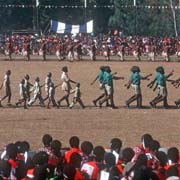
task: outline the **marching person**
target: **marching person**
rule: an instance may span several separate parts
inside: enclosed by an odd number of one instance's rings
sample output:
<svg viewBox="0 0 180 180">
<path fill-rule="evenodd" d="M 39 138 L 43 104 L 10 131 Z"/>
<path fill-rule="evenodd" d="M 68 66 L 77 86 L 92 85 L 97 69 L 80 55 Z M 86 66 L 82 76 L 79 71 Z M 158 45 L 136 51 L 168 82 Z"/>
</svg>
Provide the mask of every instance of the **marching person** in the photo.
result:
<svg viewBox="0 0 180 180">
<path fill-rule="evenodd" d="M 49 98 L 49 86 L 51 82 L 52 84 L 52 80 L 51 77 L 52 79 L 52 74 L 50 71 L 47 75 L 47 76 L 45 80 L 45 89 L 46 97 L 42 100 L 45 101 Z"/>
<path fill-rule="evenodd" d="M 25 81 L 24 86 L 26 90 L 26 95 L 27 101 L 30 101 L 30 97 L 31 91 L 30 90 L 32 86 L 33 88 L 33 86 L 29 81 L 30 77 L 27 73 L 25 77 L 24 76 Z"/>
<path fill-rule="evenodd" d="M 4 86 L 5 96 L 0 99 L 0 107 L 2 107 L 2 106 L 1 102 L 5 99 L 8 98 L 8 104 L 6 105 L 11 105 L 10 101 L 11 103 L 11 93 L 10 80 L 11 70 L 7 70 L 6 74 L 5 74 L 3 83 L 0 88 L 1 90 Z"/>
<path fill-rule="evenodd" d="M 81 99 L 81 98 L 80 83 L 76 83 L 76 88 L 70 92 L 73 93 L 74 93 L 73 101 L 70 105 L 69 108 L 73 108 L 76 103 L 78 102 L 83 110 L 85 107 Z"/>
<path fill-rule="evenodd" d="M 74 43 L 72 42 L 71 41 L 67 48 L 67 56 L 69 61 L 72 62 L 74 61 Z"/>
<path fill-rule="evenodd" d="M 153 81 L 151 81 L 148 85 L 149 89 L 150 87 L 151 89 L 156 82 L 156 85 L 154 89 L 152 90 L 155 91 L 158 87 L 158 94 L 150 103 L 151 107 L 154 108 L 156 107 L 156 103 L 157 104 L 162 101 L 163 101 L 163 104 L 164 108 L 168 108 L 168 104 L 167 99 L 168 94 L 167 89 L 166 82 L 170 76 L 172 76 L 174 71 L 172 71 L 167 75 L 165 75 L 165 72 L 163 67 L 161 66 L 156 68 L 156 72 L 157 72 L 155 77 Z"/>
<path fill-rule="evenodd" d="M 148 80 L 149 77 L 153 75 L 152 74 L 148 74 L 148 75 L 144 77 L 140 75 L 140 68 L 137 66 L 133 66 L 131 69 L 132 74 L 128 83 L 129 84 L 125 84 L 125 85 L 129 90 L 130 86 L 132 87 L 135 93 L 131 98 L 126 101 L 126 105 L 128 108 L 130 104 L 136 100 L 137 102 L 137 108 L 141 108 L 142 106 L 142 96 L 140 84 L 141 84 L 141 80 Z"/>
<path fill-rule="evenodd" d="M 90 48 L 90 52 L 89 52 L 91 60 L 94 61 L 96 60 L 96 46 L 94 41 L 93 41 Z"/>
<path fill-rule="evenodd" d="M 24 109 L 27 109 L 26 101 L 27 101 L 26 93 L 26 89 L 24 85 L 25 83 L 25 79 L 22 79 L 19 85 L 19 89 L 20 99 L 19 99 L 17 103 L 16 101 L 16 107 L 18 107 L 18 105 L 22 104 L 24 101 Z"/>
<path fill-rule="evenodd" d="M 105 88 L 107 92 L 107 96 L 103 97 L 105 98 L 99 101 L 99 103 L 100 108 L 102 107 L 103 103 L 109 100 L 110 100 L 110 106 L 112 109 L 116 109 L 117 108 L 114 103 L 114 93 L 113 80 L 117 80 L 124 79 L 124 77 L 120 77 L 114 76 L 115 75 L 111 74 L 111 70 L 109 66 L 106 66 L 105 68 L 104 77 L 104 81 L 103 83 L 105 84 Z"/>
<path fill-rule="evenodd" d="M 121 43 L 117 45 L 117 55 L 121 61 L 124 61 L 126 59 L 124 58 L 125 52 L 125 45 L 122 43 Z"/>
<path fill-rule="evenodd" d="M 54 86 L 54 84 L 55 83 L 51 82 L 49 84 L 48 92 L 49 90 L 48 95 L 48 102 L 47 106 L 48 110 L 50 107 L 51 101 L 53 105 L 53 107 L 58 107 L 58 106 L 55 99 L 55 90 L 59 85 Z"/>
<path fill-rule="evenodd" d="M 96 77 L 91 84 L 92 86 L 98 79 L 99 83 L 99 87 L 101 91 L 102 89 L 103 93 L 101 95 L 94 100 L 92 101 L 95 106 L 97 106 L 97 102 L 101 99 L 106 95 L 107 95 L 106 90 L 105 92 L 105 87 L 103 83 L 104 81 L 104 72 L 105 68 L 106 67 L 102 66 L 98 69 L 100 69 L 100 71 L 98 75 Z"/>
<path fill-rule="evenodd" d="M 47 47 L 47 43 L 45 39 L 43 39 L 42 44 L 40 50 L 40 55 L 44 56 L 43 57 L 43 61 L 46 61 Z"/>
<path fill-rule="evenodd" d="M 13 47 L 11 39 L 8 39 L 5 45 L 5 56 L 8 56 L 8 60 L 12 60 Z"/>
<path fill-rule="evenodd" d="M 168 44 L 164 44 L 163 47 L 162 55 L 165 61 L 169 62 L 170 60 L 170 46 Z"/>
<path fill-rule="evenodd" d="M 26 40 L 25 41 L 23 45 L 22 55 L 23 53 L 23 55 L 26 59 L 26 61 L 30 61 L 30 51 L 31 51 L 30 47 L 30 43 L 28 39 Z"/>
<path fill-rule="evenodd" d="M 62 92 L 63 90 L 65 95 L 57 102 L 60 108 L 61 102 L 65 100 L 67 104 L 68 108 L 70 104 L 69 103 L 69 98 L 70 92 L 72 88 L 71 89 L 71 84 L 69 83 L 73 83 L 76 84 L 76 82 L 70 79 L 68 74 L 68 70 L 67 66 L 64 66 L 62 69 L 61 82 L 62 80 Z"/>
<path fill-rule="evenodd" d="M 34 97 L 30 99 L 29 103 L 28 101 L 28 106 L 32 106 L 33 102 L 34 103 L 38 98 L 40 102 L 40 104 L 41 107 L 45 107 L 41 93 L 41 89 L 43 85 L 40 85 L 39 81 L 40 83 L 40 80 L 38 76 L 35 80 L 34 86 L 32 87 L 31 92 L 33 91 L 34 93 Z"/>
<path fill-rule="evenodd" d="M 155 61 L 155 46 L 153 42 L 150 42 L 148 46 L 148 60 L 151 61 Z"/>
<path fill-rule="evenodd" d="M 106 61 L 109 61 L 110 59 L 110 48 L 107 42 L 104 46 L 104 52 L 103 53 Z"/>
</svg>

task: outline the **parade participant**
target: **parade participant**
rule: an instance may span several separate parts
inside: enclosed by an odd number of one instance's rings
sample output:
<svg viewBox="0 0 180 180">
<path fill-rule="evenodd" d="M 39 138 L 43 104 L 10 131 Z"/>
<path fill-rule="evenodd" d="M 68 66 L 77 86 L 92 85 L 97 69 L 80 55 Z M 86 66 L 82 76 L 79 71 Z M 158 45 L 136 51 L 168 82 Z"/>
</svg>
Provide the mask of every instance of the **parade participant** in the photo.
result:
<svg viewBox="0 0 180 180">
<path fill-rule="evenodd" d="M 45 80 L 45 89 L 46 97 L 42 100 L 45 101 L 49 98 L 49 86 L 51 82 L 52 84 L 52 80 L 51 77 L 52 79 L 52 74 L 50 71 L 47 75 L 47 76 Z"/>
<path fill-rule="evenodd" d="M 79 61 L 82 60 L 82 45 L 80 41 L 77 41 L 77 43 L 74 48 L 74 55 L 75 59 Z"/>
<path fill-rule="evenodd" d="M 5 55 L 8 56 L 8 60 L 12 60 L 13 47 L 11 39 L 8 39 L 5 45 Z"/>
<path fill-rule="evenodd" d="M 65 95 L 57 102 L 60 107 L 62 101 L 66 100 L 66 101 L 68 108 L 70 104 L 69 103 L 69 98 L 70 92 L 72 88 L 71 89 L 71 84 L 69 83 L 73 83 L 75 84 L 76 82 L 70 79 L 68 75 L 68 70 L 67 66 L 64 66 L 62 69 L 61 82 L 62 80 L 62 90 L 64 91 Z"/>
<path fill-rule="evenodd" d="M 91 60 L 94 61 L 96 60 L 96 46 L 94 41 L 93 41 L 90 47 L 90 52 L 89 52 Z"/>
<path fill-rule="evenodd" d="M 51 82 L 49 84 L 48 92 L 48 96 L 49 100 L 47 106 L 48 110 L 50 107 L 51 101 L 53 105 L 53 107 L 58 107 L 58 105 L 57 104 L 54 95 L 55 97 L 55 89 L 61 84 L 54 86 L 54 84 L 55 83 Z"/>
<path fill-rule="evenodd" d="M 28 39 L 26 40 L 25 41 L 23 45 L 22 54 L 26 59 L 26 61 L 30 61 L 30 51 L 31 51 L 30 47 L 30 43 Z"/>
<path fill-rule="evenodd" d="M 95 107 L 96 105 L 97 107 L 97 102 L 105 96 L 107 96 L 107 92 L 105 88 L 104 81 L 104 73 L 105 67 L 103 66 L 100 67 L 100 72 L 96 77 L 91 84 L 92 86 L 98 79 L 99 81 L 99 88 L 102 92 L 102 93 L 99 97 L 92 101 Z M 106 106 L 109 106 L 108 101 L 106 102 Z M 112 74 L 114 75 L 118 74 L 116 73 L 116 72 Z"/>
<path fill-rule="evenodd" d="M 24 77 L 25 81 L 24 86 L 26 90 L 26 95 L 27 101 L 30 101 L 30 96 L 31 92 L 30 91 L 31 87 L 33 87 L 33 85 L 29 82 L 30 76 L 28 74 Z"/>
<path fill-rule="evenodd" d="M 114 91 L 113 84 L 113 80 L 117 80 L 124 79 L 124 77 L 120 77 L 114 76 L 115 75 L 111 74 L 111 70 L 109 66 L 108 66 L 106 67 L 105 68 L 104 76 L 104 80 L 103 84 L 105 84 L 105 88 L 107 92 L 107 96 L 105 97 L 103 98 L 105 99 L 100 100 L 99 103 L 100 108 L 101 108 L 103 103 L 109 100 L 110 100 L 110 107 L 114 109 L 117 108 L 114 103 Z"/>
<path fill-rule="evenodd" d="M 125 51 L 125 46 L 121 43 L 122 44 L 118 44 L 117 47 L 117 55 L 120 59 L 122 61 L 126 60 L 124 59 Z"/>
<path fill-rule="evenodd" d="M 170 48 L 168 44 L 164 44 L 163 47 L 162 55 L 165 61 L 169 62 L 170 60 L 170 53 L 169 55 Z"/>
<path fill-rule="evenodd" d="M 104 53 L 105 60 L 109 61 L 110 59 L 110 48 L 108 44 L 106 43 L 104 46 L 104 50 L 103 55 Z"/>
<path fill-rule="evenodd" d="M 81 98 L 80 83 L 76 83 L 76 88 L 70 92 L 73 93 L 74 93 L 73 101 L 70 105 L 70 106 L 68 107 L 73 108 L 76 103 L 78 102 L 83 110 L 85 107 L 81 99 Z"/>
<path fill-rule="evenodd" d="M 155 61 L 155 46 L 151 41 L 148 46 L 148 60 L 151 61 Z"/>
<path fill-rule="evenodd" d="M 44 107 L 45 106 L 43 100 L 41 93 L 42 93 L 41 90 L 41 89 L 43 85 L 40 85 L 39 81 L 40 83 L 40 80 L 38 76 L 35 80 L 34 86 L 32 87 L 31 92 L 33 91 L 34 93 L 34 97 L 30 99 L 29 103 L 28 101 L 28 106 L 32 106 L 33 103 L 38 99 L 39 99 L 40 105 L 42 107 Z"/>
<path fill-rule="evenodd" d="M 136 61 L 140 61 L 141 59 L 141 47 L 139 43 L 136 43 L 133 47 L 133 55 Z"/>
<path fill-rule="evenodd" d="M 59 61 L 61 61 L 63 58 L 61 52 L 62 45 L 61 41 L 57 43 L 56 48 L 56 55 Z"/>
<path fill-rule="evenodd" d="M 95 80 L 99 80 L 99 86 L 100 90 L 104 91 L 103 92 L 99 97 L 94 100 L 93 99 L 93 103 L 96 107 L 97 106 L 97 102 L 104 97 L 107 93 L 106 94 L 104 83 L 103 85 L 104 79 L 104 71 L 105 67 L 103 66 L 102 66 L 98 69 L 100 69 L 100 72 L 96 77 L 91 84 L 92 85 L 97 81 Z"/>
<path fill-rule="evenodd" d="M 163 105 L 166 109 L 168 107 L 167 98 L 168 95 L 167 90 L 166 82 L 170 76 L 172 76 L 174 71 L 172 71 L 167 75 L 165 75 L 165 72 L 163 67 L 161 66 L 159 67 L 157 67 L 156 70 L 157 73 L 153 81 L 148 84 L 148 88 L 149 86 L 151 89 L 156 82 L 156 85 L 154 89 L 153 90 L 155 91 L 157 87 L 158 89 L 158 94 L 150 103 L 151 107 L 155 108 L 157 103 L 161 102 L 162 101 L 163 101 Z"/>
<path fill-rule="evenodd" d="M 142 106 L 142 96 L 140 84 L 141 84 L 141 80 L 147 80 L 151 75 L 152 77 L 152 74 L 148 74 L 148 75 L 144 77 L 140 75 L 140 68 L 137 66 L 133 66 L 131 69 L 132 74 L 128 83 L 129 84 L 124 85 L 127 87 L 128 90 L 131 86 L 132 87 L 135 93 L 131 98 L 126 101 L 126 105 L 128 108 L 130 104 L 136 100 L 137 102 L 137 108 L 141 108 Z"/>
<path fill-rule="evenodd" d="M 18 105 L 22 104 L 24 101 L 24 109 L 27 109 L 26 101 L 27 101 L 26 93 L 26 89 L 24 85 L 25 83 L 25 79 L 22 79 L 19 85 L 19 89 L 20 99 L 19 99 L 17 103 L 16 101 L 16 107 L 18 107 Z"/>
<path fill-rule="evenodd" d="M 4 87 L 5 95 L 5 96 L 0 99 L 0 107 L 2 107 L 2 106 L 1 102 L 5 99 L 8 98 L 8 104 L 6 105 L 12 105 L 10 104 L 11 100 L 11 91 L 10 80 L 11 70 L 7 70 L 6 74 L 5 74 L 3 83 L 0 88 L 1 90 L 3 86 Z"/>
<path fill-rule="evenodd" d="M 72 42 L 71 41 L 67 48 L 67 57 L 70 62 L 73 62 L 74 60 L 74 43 Z"/>
<path fill-rule="evenodd" d="M 47 43 L 45 39 L 43 39 L 42 44 L 40 49 L 40 53 L 39 53 L 42 57 L 43 55 L 43 61 L 46 61 L 47 47 Z"/>
</svg>

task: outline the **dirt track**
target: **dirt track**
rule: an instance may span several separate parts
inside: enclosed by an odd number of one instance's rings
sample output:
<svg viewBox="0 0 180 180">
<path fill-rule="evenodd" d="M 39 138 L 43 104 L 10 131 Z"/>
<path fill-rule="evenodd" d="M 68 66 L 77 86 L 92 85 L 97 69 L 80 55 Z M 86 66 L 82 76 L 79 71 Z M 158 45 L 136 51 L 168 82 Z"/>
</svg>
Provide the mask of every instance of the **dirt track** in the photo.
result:
<svg viewBox="0 0 180 180">
<path fill-rule="evenodd" d="M 85 110 L 81 110 L 78 105 L 75 109 L 44 109 L 37 106 L 25 110 L 22 108 L 0 108 L 0 119 L 1 123 L 0 130 L 0 149 L 5 144 L 9 142 L 14 142 L 18 140 L 26 140 L 30 142 L 32 149 L 41 147 L 41 138 L 44 133 L 49 133 L 56 139 L 62 141 L 63 146 L 68 146 L 68 141 L 70 136 L 75 135 L 79 136 L 81 140 L 90 140 L 96 145 L 102 145 L 107 147 L 111 138 L 118 137 L 122 139 L 124 147 L 129 146 L 133 146 L 139 143 L 141 135 L 147 132 L 152 134 L 155 139 L 159 140 L 162 146 L 170 147 L 171 146 L 176 146 L 180 148 L 179 134 L 180 130 L 180 110 L 172 108 L 173 109 L 149 109 L 149 101 L 157 94 L 146 87 L 147 81 L 142 81 L 143 103 L 145 107 L 144 109 L 126 109 L 124 106 L 124 102 L 133 94 L 132 90 L 126 90 L 124 85 L 129 79 L 131 66 L 135 65 L 139 65 L 143 75 L 150 73 L 155 73 L 155 68 L 160 65 L 164 65 L 167 73 L 173 69 L 175 70 L 173 78 L 176 79 L 180 74 L 180 66 L 178 62 L 169 63 L 163 62 L 100 62 L 102 61 L 94 62 L 73 62 L 75 63 L 51 61 L 46 62 L 36 61 L 31 62 L 17 61 L 13 62 L 1 61 L 0 72 L 0 83 L 3 79 L 4 73 L 7 69 L 12 69 L 12 77 L 11 77 L 13 97 L 12 98 L 13 105 L 19 97 L 18 90 L 18 86 L 19 82 L 25 74 L 30 74 L 32 84 L 35 77 L 38 75 L 43 82 L 47 72 L 51 71 L 53 74 L 53 79 L 56 85 L 60 82 L 61 69 L 65 64 L 69 69 L 69 74 L 72 79 L 81 83 L 82 97 L 84 104 L 88 106 Z M 92 106 L 92 99 L 99 95 L 98 82 L 94 86 L 90 86 L 90 82 L 94 79 L 98 72 L 99 65 L 110 65 L 113 72 L 117 71 L 120 76 L 124 76 L 126 80 L 116 81 L 115 84 L 115 102 L 119 109 L 115 110 L 104 108 L 100 109 Z M 180 90 L 175 88 L 170 84 L 168 84 L 169 96 L 169 104 L 173 106 L 173 102 L 180 97 Z M 63 95 L 59 86 L 56 91 L 56 96 L 58 100 Z M 0 97 L 5 93 L 0 90 Z M 6 104 L 6 101 L 1 104 Z"/>
</svg>

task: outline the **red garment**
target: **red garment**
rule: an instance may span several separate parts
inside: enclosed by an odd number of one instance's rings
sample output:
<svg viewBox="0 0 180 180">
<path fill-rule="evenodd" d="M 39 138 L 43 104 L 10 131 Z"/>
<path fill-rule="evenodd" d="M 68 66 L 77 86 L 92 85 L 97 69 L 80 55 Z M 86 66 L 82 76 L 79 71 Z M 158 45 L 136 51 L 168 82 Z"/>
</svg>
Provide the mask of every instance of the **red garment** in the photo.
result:
<svg viewBox="0 0 180 180">
<path fill-rule="evenodd" d="M 166 178 L 165 172 L 166 172 L 165 168 L 160 166 L 159 166 L 156 172 L 155 172 L 158 177 L 159 180 L 165 180 Z"/>
<path fill-rule="evenodd" d="M 96 163 L 95 161 L 91 161 L 91 162 L 84 163 L 81 169 L 81 171 L 87 173 L 88 174 L 90 179 L 97 180 L 99 175 L 99 168 Z M 88 170 L 91 169 L 91 171 Z"/>
<path fill-rule="evenodd" d="M 76 168 L 76 172 L 75 175 L 74 180 L 84 180 L 84 178 L 80 171 L 77 169 Z"/>
<path fill-rule="evenodd" d="M 8 160 L 10 161 L 8 161 L 12 168 L 16 169 L 17 165 L 15 161 L 11 159 Z"/>
<path fill-rule="evenodd" d="M 65 159 L 66 163 L 70 163 L 70 158 L 73 153 L 77 153 L 81 155 L 82 153 L 82 151 L 78 148 L 71 148 L 70 150 L 65 153 Z"/>
<path fill-rule="evenodd" d="M 48 164 L 55 166 L 59 165 L 59 164 L 61 161 L 61 157 L 59 157 L 55 155 L 52 153 L 49 155 Z"/>
<path fill-rule="evenodd" d="M 30 178 L 34 178 L 34 169 L 29 169 L 27 172 L 27 177 Z"/>
</svg>

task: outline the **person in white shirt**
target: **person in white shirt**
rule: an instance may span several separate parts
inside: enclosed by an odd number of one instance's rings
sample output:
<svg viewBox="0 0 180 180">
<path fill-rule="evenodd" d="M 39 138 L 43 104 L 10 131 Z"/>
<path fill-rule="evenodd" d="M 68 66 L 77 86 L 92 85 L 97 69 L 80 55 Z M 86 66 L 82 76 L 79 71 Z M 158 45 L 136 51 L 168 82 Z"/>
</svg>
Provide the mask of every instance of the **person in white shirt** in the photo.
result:
<svg viewBox="0 0 180 180">
<path fill-rule="evenodd" d="M 62 92 L 63 90 L 65 95 L 58 101 L 57 102 L 60 108 L 61 102 L 65 100 L 67 104 L 68 108 L 70 104 L 69 103 L 69 98 L 70 92 L 72 88 L 70 83 L 74 83 L 75 84 L 76 82 L 70 79 L 68 75 L 68 69 L 65 65 L 62 69 L 61 82 L 62 80 Z"/>
<path fill-rule="evenodd" d="M 28 106 L 32 106 L 33 102 L 34 103 L 38 98 L 40 102 L 40 106 L 43 107 L 45 106 L 43 100 L 41 93 L 42 93 L 41 90 L 41 89 L 43 85 L 40 85 L 39 81 L 40 83 L 40 80 L 38 76 L 35 80 L 34 86 L 32 87 L 31 92 L 33 91 L 34 93 L 34 95 L 28 103 Z"/>
<path fill-rule="evenodd" d="M 42 100 L 45 102 L 49 97 L 49 86 L 51 82 L 52 84 L 52 81 L 51 76 L 52 78 L 52 74 L 50 71 L 47 75 L 47 77 L 45 79 L 45 89 L 46 97 Z"/>
<path fill-rule="evenodd" d="M 12 105 L 10 104 L 11 98 L 11 93 L 10 80 L 11 70 L 7 70 L 6 74 L 5 74 L 3 83 L 0 88 L 1 90 L 4 86 L 5 96 L 0 99 L 0 107 L 2 107 L 2 106 L 1 102 L 5 99 L 8 98 L 8 105 Z"/>
<path fill-rule="evenodd" d="M 18 107 L 18 105 L 23 103 L 24 101 L 24 109 L 27 109 L 26 100 L 27 102 L 26 89 L 24 85 L 25 85 L 25 79 L 22 79 L 19 85 L 19 91 L 20 99 L 19 99 L 17 103 L 16 101 L 16 107 Z"/>
</svg>

